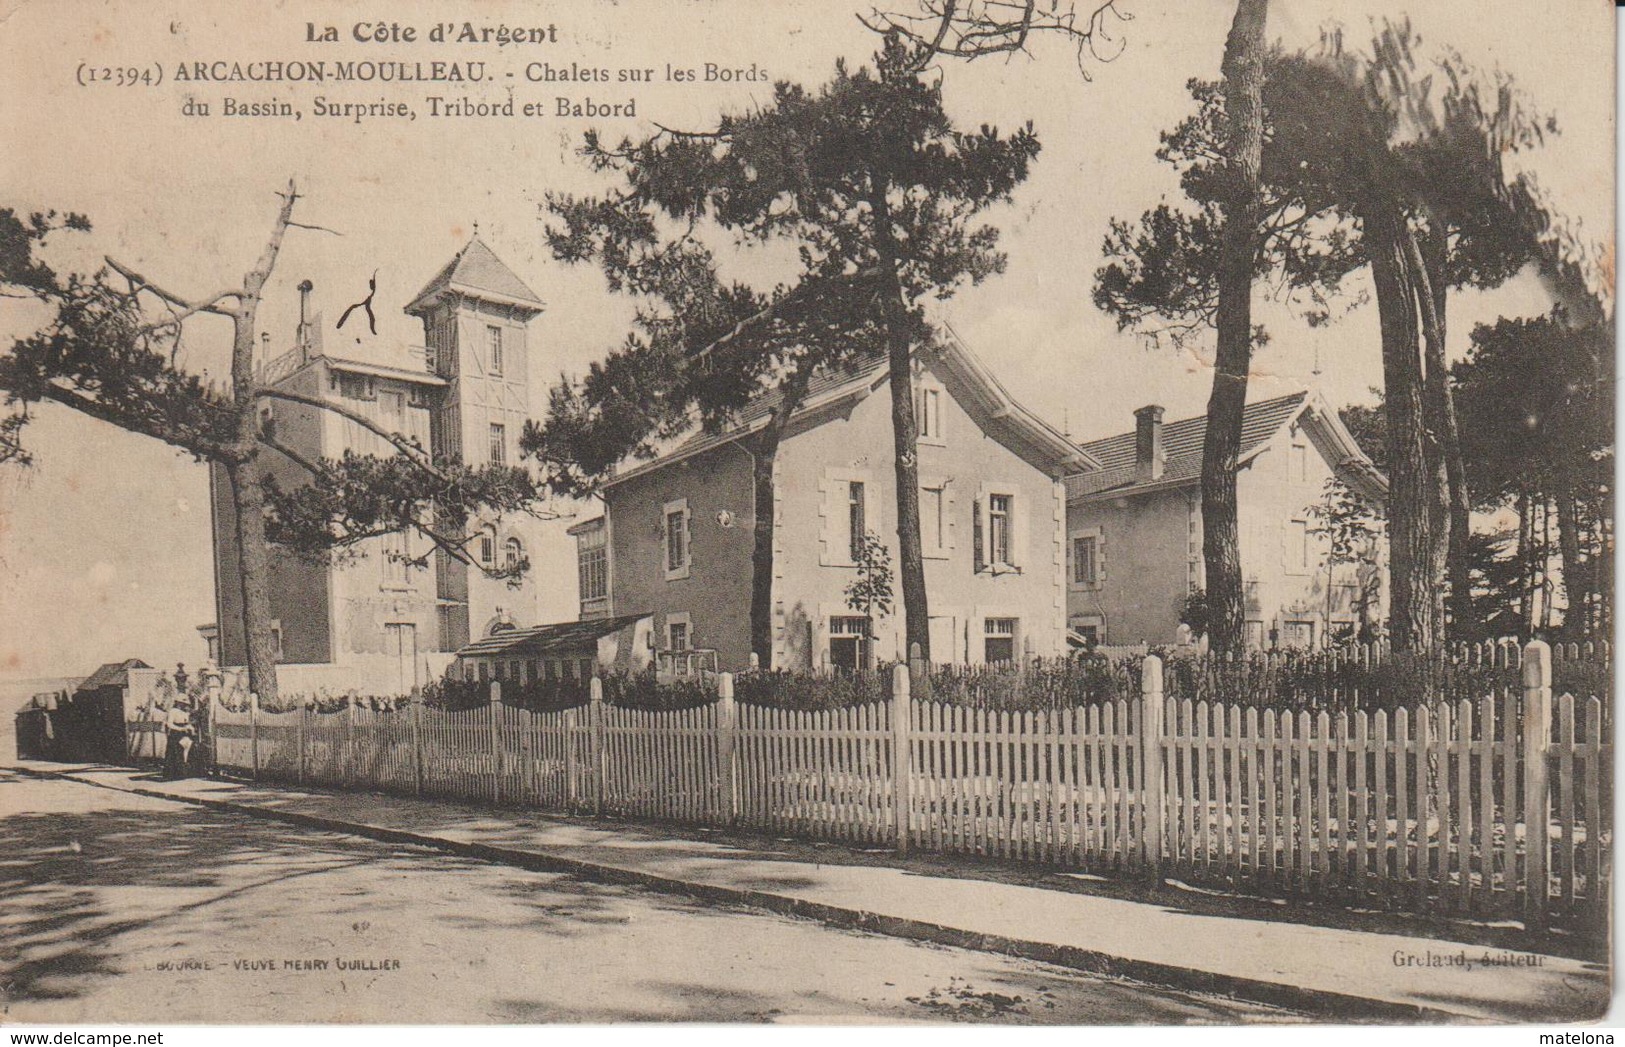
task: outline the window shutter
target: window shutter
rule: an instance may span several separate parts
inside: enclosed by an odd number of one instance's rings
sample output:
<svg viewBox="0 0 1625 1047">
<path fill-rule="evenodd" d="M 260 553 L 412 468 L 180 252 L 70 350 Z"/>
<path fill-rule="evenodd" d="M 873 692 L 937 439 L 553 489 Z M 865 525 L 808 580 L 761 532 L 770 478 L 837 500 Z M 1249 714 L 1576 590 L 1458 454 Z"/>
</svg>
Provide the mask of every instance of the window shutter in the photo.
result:
<svg viewBox="0 0 1625 1047">
<path fill-rule="evenodd" d="M 982 502 L 979 498 L 973 500 L 972 508 L 973 516 L 973 548 L 974 570 L 978 572 L 984 571 L 986 563 Z"/>
</svg>

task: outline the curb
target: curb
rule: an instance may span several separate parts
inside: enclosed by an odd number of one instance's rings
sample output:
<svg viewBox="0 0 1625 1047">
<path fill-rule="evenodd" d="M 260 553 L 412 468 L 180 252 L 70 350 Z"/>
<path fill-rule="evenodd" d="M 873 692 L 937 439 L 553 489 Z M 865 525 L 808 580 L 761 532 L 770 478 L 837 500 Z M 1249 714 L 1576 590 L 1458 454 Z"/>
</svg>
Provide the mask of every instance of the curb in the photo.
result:
<svg viewBox="0 0 1625 1047">
<path fill-rule="evenodd" d="M 723 905 L 756 909 L 840 928 L 1047 963 L 1095 975 L 1124 978 L 1163 988 L 1220 996 L 1292 1010 L 1347 1024 L 1491 1023 L 1482 1016 L 1141 960 L 1092 949 L 970 931 L 922 920 L 870 912 L 758 890 L 700 883 L 623 867 L 516 848 L 453 840 L 439 836 L 216 798 L 183 796 L 138 786 L 126 787 L 81 777 L 73 773 L 14 767 L 10 769 L 27 776 L 65 780 L 118 792 L 227 811 L 249 817 L 432 850 L 537 871 L 568 874 L 596 882 L 637 887 Z"/>
</svg>

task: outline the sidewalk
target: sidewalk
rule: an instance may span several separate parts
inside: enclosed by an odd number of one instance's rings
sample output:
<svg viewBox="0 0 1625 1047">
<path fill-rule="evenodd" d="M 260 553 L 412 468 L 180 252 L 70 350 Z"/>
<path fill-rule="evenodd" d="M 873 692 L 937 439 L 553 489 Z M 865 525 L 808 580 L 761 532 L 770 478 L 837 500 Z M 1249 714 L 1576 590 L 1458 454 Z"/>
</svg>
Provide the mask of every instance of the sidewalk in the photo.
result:
<svg viewBox="0 0 1625 1047">
<path fill-rule="evenodd" d="M 1345 1021 L 1553 1022 L 1599 1019 L 1609 1006 L 1610 980 L 1606 966 L 1566 956 L 1504 948 L 1491 931 L 1448 939 L 1404 931 L 1342 926 L 1325 911 L 1306 915 L 1317 923 L 1293 922 L 1299 914 L 1270 903 L 1212 899 L 1172 889 L 1143 888 L 1136 897 L 1086 877 L 967 867 L 959 863 L 753 836 L 655 828 L 437 801 L 208 780 L 156 781 L 148 771 L 19 761 L 20 770 L 405 844 L 422 845 L 506 864 L 575 873 L 594 880 L 632 884 L 885 934 L 1013 955 L 1193 991 L 1219 993 Z"/>
</svg>

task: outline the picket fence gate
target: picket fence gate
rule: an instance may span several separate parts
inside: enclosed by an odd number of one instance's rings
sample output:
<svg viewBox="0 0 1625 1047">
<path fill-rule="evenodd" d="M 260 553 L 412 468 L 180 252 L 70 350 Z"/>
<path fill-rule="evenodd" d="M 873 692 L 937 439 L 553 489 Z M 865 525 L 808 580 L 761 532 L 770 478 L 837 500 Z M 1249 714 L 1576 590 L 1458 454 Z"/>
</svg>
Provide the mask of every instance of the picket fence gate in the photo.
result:
<svg viewBox="0 0 1625 1047">
<path fill-rule="evenodd" d="M 889 701 L 840 709 L 796 711 L 735 703 L 731 675 L 719 675 L 716 703 L 670 712 L 607 705 L 595 678 L 586 706 L 538 713 L 501 704 L 497 682 L 489 705 L 454 712 L 412 704 L 391 713 L 348 705 L 339 712 L 260 710 L 254 698 L 239 712 L 212 701 L 210 748 L 221 770 L 286 781 L 715 827 L 733 826 L 851 843 L 1035 862 L 1093 872 L 1179 879 L 1239 892 L 1456 915 L 1516 917 L 1535 927 L 1554 919 L 1602 928 L 1611 879 L 1612 752 L 1598 699 L 1551 696 L 1552 651 L 1538 642 L 1521 651 L 1522 688 L 1430 708 L 1320 713 L 1168 699 L 1158 657 L 1145 658 L 1139 699 L 1044 711 L 990 710 L 910 698 L 910 671 L 898 665 Z"/>
</svg>

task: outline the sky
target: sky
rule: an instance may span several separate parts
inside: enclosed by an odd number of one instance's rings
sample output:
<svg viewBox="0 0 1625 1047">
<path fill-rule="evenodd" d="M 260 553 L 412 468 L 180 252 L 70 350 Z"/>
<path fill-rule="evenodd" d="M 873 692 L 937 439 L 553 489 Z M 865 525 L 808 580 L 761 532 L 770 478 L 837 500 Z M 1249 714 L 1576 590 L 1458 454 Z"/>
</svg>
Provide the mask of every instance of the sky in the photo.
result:
<svg viewBox="0 0 1625 1047">
<path fill-rule="evenodd" d="M 0 41 L 1 206 L 86 212 L 94 232 L 55 241 L 53 260 L 90 267 L 107 254 L 186 294 L 236 285 L 261 250 L 290 176 L 302 194 L 296 218 L 338 232 L 290 231 L 259 317 L 276 353 L 292 344 L 299 280 L 312 279 L 330 352 L 403 363 L 422 328 L 400 308 L 477 231 L 548 306 L 532 326 L 532 404 L 539 413 L 548 385 L 583 368 L 623 338 L 632 306 L 606 289 L 597 271 L 554 261 L 542 238 L 546 194 L 591 192 L 606 185 L 576 154 L 587 128 L 636 137 L 661 126 L 696 129 L 769 98 L 772 80 L 823 81 L 839 57 L 861 63 L 876 44 L 843 0 L 765 3 L 697 0 L 445 5 L 410 0 L 381 7 L 390 21 L 425 32 L 440 21 L 556 27 L 556 42 L 509 47 L 353 42 L 351 27 L 377 12 L 300 3 L 254 4 L 174 0 L 154 4 L 31 0 L 11 6 Z M 1044 148 L 1028 182 L 986 218 L 1001 229 L 1007 272 L 955 296 L 938 310 L 1021 401 L 1082 440 L 1130 429 L 1135 407 L 1159 402 L 1172 419 L 1200 413 L 1208 395 L 1210 343 L 1180 352 L 1119 330 L 1090 300 L 1107 224 L 1179 196 L 1174 172 L 1154 159 L 1159 134 L 1191 110 L 1186 80 L 1216 77 L 1233 0 L 1120 0 L 1110 63 L 1088 62 L 1086 79 L 1064 44 L 1042 42 L 1029 57 L 944 66 L 945 103 L 960 126 L 1034 124 Z M 56 407 L 41 406 L 28 430 L 36 466 L 0 473 L 0 677 L 85 673 L 100 662 L 135 656 L 159 665 L 201 658 L 195 626 L 213 620 L 207 471 L 185 455 Z M 1311 46 L 1334 17 L 1357 42 L 1375 19 L 1409 14 L 1426 47 L 1447 43 L 1476 65 L 1504 70 L 1557 117 L 1562 133 L 1527 162 L 1585 235 L 1612 243 L 1614 8 L 1600 0 L 1498 0 L 1470 5 L 1417 0 L 1275 0 L 1267 31 L 1289 47 Z M 177 61 L 483 60 L 506 77 L 476 95 L 542 103 L 544 115 L 529 118 L 429 117 L 425 97 L 459 92 L 429 85 L 183 84 L 171 82 Z M 1335 403 L 1367 401 L 1381 377 L 1374 306 L 1357 307 L 1329 328 L 1312 330 L 1281 305 L 1262 299 L 1257 309 L 1274 337 L 1257 356 L 1251 395 L 1259 399 L 1316 384 Z M 1493 293 L 1460 293 L 1451 304 L 1452 353 L 1461 354 L 1473 323 L 1545 312 L 1550 302 L 1533 276 L 1521 275 Z M 528 64 L 655 70 L 656 83 L 529 84 L 523 77 Z M 230 324 L 206 317 L 188 329 L 183 365 L 215 376 L 225 373 Z M 206 100 L 288 101 L 305 112 L 301 121 L 182 114 L 188 92 Z M 315 96 L 346 102 L 408 101 L 420 114 L 413 122 L 318 118 Z M 332 331 L 341 309 L 362 297 L 376 270 L 378 335 Z M 556 617 L 573 617 L 574 579 L 563 534 L 538 569 L 556 576 Z M 636 104 L 636 117 L 593 120 L 555 117 L 555 97 Z M 86 68 L 160 67 L 168 83 L 125 87 L 80 84 Z M 705 69 L 705 65 L 762 74 L 726 82 L 664 83 L 665 67 Z M 0 347 L 37 319 L 15 303 L 0 300 Z M 339 27 L 339 44 L 307 43 L 306 22 Z"/>
</svg>

